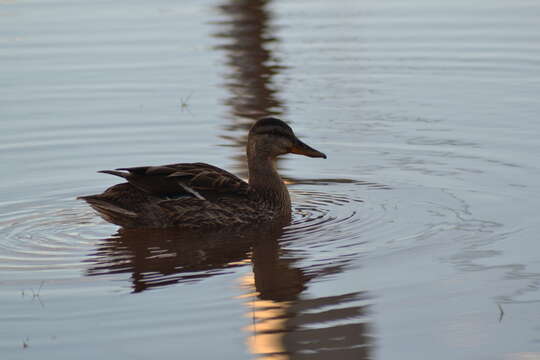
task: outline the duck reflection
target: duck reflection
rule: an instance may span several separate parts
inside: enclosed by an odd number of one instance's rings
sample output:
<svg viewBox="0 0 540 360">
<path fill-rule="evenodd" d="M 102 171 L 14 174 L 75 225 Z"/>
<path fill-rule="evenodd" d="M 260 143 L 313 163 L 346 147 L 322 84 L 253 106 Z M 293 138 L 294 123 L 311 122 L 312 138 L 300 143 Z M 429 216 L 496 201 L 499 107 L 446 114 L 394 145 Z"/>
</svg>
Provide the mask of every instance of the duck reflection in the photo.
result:
<svg viewBox="0 0 540 360">
<path fill-rule="evenodd" d="M 121 229 L 116 235 L 104 240 L 90 257 L 93 262 L 86 272 L 89 276 L 119 273 L 131 273 L 132 290 L 136 293 L 155 287 L 184 282 L 192 282 L 223 273 L 228 269 L 249 264 L 254 239 L 259 237 L 274 243 L 282 231 L 280 226 L 275 225 L 255 228 L 245 228 L 240 231 L 190 232 L 171 229 L 163 230 L 129 230 Z"/>
<path fill-rule="evenodd" d="M 331 356 L 341 359 L 369 359 L 373 348 L 371 330 L 366 316 L 369 312 L 367 293 L 361 292 L 315 298 L 305 298 L 301 296 L 310 281 L 341 272 L 348 264 L 348 260 L 330 262 L 319 266 L 303 267 L 298 265 L 304 259 L 303 255 L 279 246 L 284 231 L 282 225 L 268 225 L 234 231 L 223 231 L 210 233 L 182 232 L 171 230 L 153 230 L 121 231 L 114 236 L 104 240 L 94 253 L 89 256 L 92 262 L 87 271 L 88 276 L 122 273 L 131 273 L 132 292 L 137 293 L 153 288 L 180 283 L 190 283 L 228 272 L 235 267 L 251 265 L 253 272 L 241 280 L 246 292 L 246 315 L 254 320 L 252 325 L 248 327 L 248 345 L 251 352 L 259 357 L 277 359 L 325 359 Z"/>
</svg>

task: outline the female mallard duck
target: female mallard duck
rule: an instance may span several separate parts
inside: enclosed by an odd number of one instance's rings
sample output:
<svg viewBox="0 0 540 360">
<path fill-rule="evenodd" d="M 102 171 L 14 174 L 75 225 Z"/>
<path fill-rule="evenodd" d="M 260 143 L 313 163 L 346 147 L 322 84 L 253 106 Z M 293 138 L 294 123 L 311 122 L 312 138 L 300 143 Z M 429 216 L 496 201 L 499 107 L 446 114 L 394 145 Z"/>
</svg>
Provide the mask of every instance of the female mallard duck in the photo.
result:
<svg viewBox="0 0 540 360">
<path fill-rule="evenodd" d="M 107 221 L 125 228 L 206 228 L 232 226 L 281 220 L 290 221 L 291 203 L 287 188 L 280 177 L 275 166 L 275 158 L 281 154 L 293 153 L 313 157 L 326 158 L 326 155 L 310 147 L 298 139 L 288 125 L 279 119 L 269 117 L 258 120 L 251 128 L 248 135 L 247 154 L 249 173 L 249 183 L 222 169 L 203 163 L 185 163 L 157 166 L 150 166 L 105 170 L 100 172 L 120 176 L 128 181 L 111 187 L 101 194 L 81 197 Z"/>
</svg>

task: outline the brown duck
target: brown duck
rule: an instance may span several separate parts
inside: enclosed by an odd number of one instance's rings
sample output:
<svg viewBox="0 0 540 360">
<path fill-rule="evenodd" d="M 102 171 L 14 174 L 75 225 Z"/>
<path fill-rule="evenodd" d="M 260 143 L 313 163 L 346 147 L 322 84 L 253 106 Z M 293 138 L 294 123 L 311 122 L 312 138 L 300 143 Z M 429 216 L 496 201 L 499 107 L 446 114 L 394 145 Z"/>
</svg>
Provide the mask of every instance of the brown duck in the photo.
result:
<svg viewBox="0 0 540 360">
<path fill-rule="evenodd" d="M 276 221 L 290 221 L 291 203 L 287 188 L 278 174 L 274 161 L 277 156 L 289 153 L 301 154 L 310 157 L 326 158 L 326 155 L 310 147 L 298 139 L 290 127 L 284 122 L 276 118 L 268 117 L 258 120 L 251 128 L 248 135 L 247 154 L 249 173 L 249 183 L 222 169 L 205 163 L 185 163 L 156 166 L 148 166 L 99 171 L 125 178 L 127 182 L 112 186 L 102 194 L 78 197 L 84 200 L 107 221 L 125 228 L 166 228 L 173 227 L 190 229 L 203 228 L 216 228 Z"/>
</svg>

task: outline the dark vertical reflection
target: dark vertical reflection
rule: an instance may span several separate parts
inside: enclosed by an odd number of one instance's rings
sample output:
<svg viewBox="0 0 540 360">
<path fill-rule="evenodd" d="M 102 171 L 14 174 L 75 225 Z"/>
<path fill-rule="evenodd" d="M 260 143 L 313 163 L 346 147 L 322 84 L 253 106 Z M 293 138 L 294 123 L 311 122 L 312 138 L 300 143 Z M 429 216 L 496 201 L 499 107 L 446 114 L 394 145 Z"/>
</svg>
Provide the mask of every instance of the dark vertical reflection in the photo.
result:
<svg viewBox="0 0 540 360">
<path fill-rule="evenodd" d="M 227 20 L 220 22 L 222 30 L 215 35 L 225 40 L 223 44 L 217 47 L 225 51 L 230 70 L 226 76 L 226 86 L 231 92 L 230 97 L 226 102 L 231 108 L 231 113 L 233 117 L 253 119 L 266 115 L 282 115 L 283 104 L 279 101 L 273 80 L 273 76 L 282 68 L 271 50 L 272 43 L 278 42 L 277 38 L 271 34 L 271 16 L 267 8 L 269 1 L 263 0 L 233 0 L 225 3 L 218 8 L 225 15 Z"/>
<path fill-rule="evenodd" d="M 223 20 L 218 22 L 219 30 L 214 35 L 222 43 L 216 47 L 226 55 L 227 71 L 225 75 L 225 86 L 229 91 L 229 96 L 225 101 L 230 110 L 229 119 L 231 123 L 224 127 L 228 132 L 222 137 L 240 149 L 235 157 L 237 161 L 236 170 L 240 175 L 246 177 L 247 171 L 244 147 L 247 140 L 247 131 L 254 120 L 266 115 L 281 116 L 284 111 L 284 104 L 280 101 L 277 88 L 272 79 L 283 67 L 271 49 L 279 40 L 272 34 L 271 15 L 268 9 L 269 0 L 230 0 L 219 6 L 219 10 L 223 15 Z"/>
<path fill-rule="evenodd" d="M 281 249 L 277 238 L 270 241 L 266 236 L 254 243 L 252 256 L 253 272 L 242 281 L 252 292 L 247 308 L 255 320 L 251 329 L 248 342 L 250 350 L 259 357 L 277 359 L 326 359 L 333 355 L 337 359 L 371 359 L 372 340 L 366 318 L 366 293 L 358 292 L 313 299 L 305 299 L 301 296 L 311 279 L 341 272 L 344 264 L 335 264 L 314 269 L 303 269 L 296 264 L 301 258 L 287 250 Z M 271 24 L 272 16 L 269 8 L 270 0 L 229 0 L 218 6 L 223 19 L 218 22 L 219 31 L 213 35 L 220 40 L 220 44 L 217 49 L 224 52 L 226 59 L 225 87 L 229 90 L 229 95 L 225 102 L 230 109 L 229 118 L 230 124 L 225 126 L 226 134 L 222 137 L 238 149 L 236 171 L 242 176 L 247 177 L 245 149 L 247 131 L 255 119 L 267 115 L 281 116 L 285 108 L 273 79 L 284 67 L 272 50 L 280 41 L 273 33 L 275 29 Z"/>
</svg>

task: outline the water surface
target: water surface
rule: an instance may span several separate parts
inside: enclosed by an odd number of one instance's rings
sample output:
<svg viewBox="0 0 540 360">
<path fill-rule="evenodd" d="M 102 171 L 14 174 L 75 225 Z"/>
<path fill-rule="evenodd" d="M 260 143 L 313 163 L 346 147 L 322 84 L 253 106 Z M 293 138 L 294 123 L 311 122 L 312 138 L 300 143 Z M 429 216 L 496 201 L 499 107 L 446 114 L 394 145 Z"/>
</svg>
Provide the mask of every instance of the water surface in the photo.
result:
<svg viewBox="0 0 540 360">
<path fill-rule="evenodd" d="M 0 112 L 1 116 L 0 249 L 0 353 L 7 359 L 165 358 L 286 359 L 540 359 L 540 249 L 537 241 L 540 192 L 538 97 L 540 90 L 540 4 L 534 1 L 287 1 L 133 1 L 126 4 L 103 2 L 0 1 Z M 293 197 L 293 221 L 289 226 L 212 234 L 145 231 L 124 232 L 100 219 L 76 196 L 100 192 L 117 180 L 96 170 L 140 165 L 204 161 L 247 177 L 244 152 L 247 130 L 255 118 L 269 114 L 285 119 L 306 142 L 328 154 L 328 160 L 286 156 L 277 163 Z"/>
</svg>

